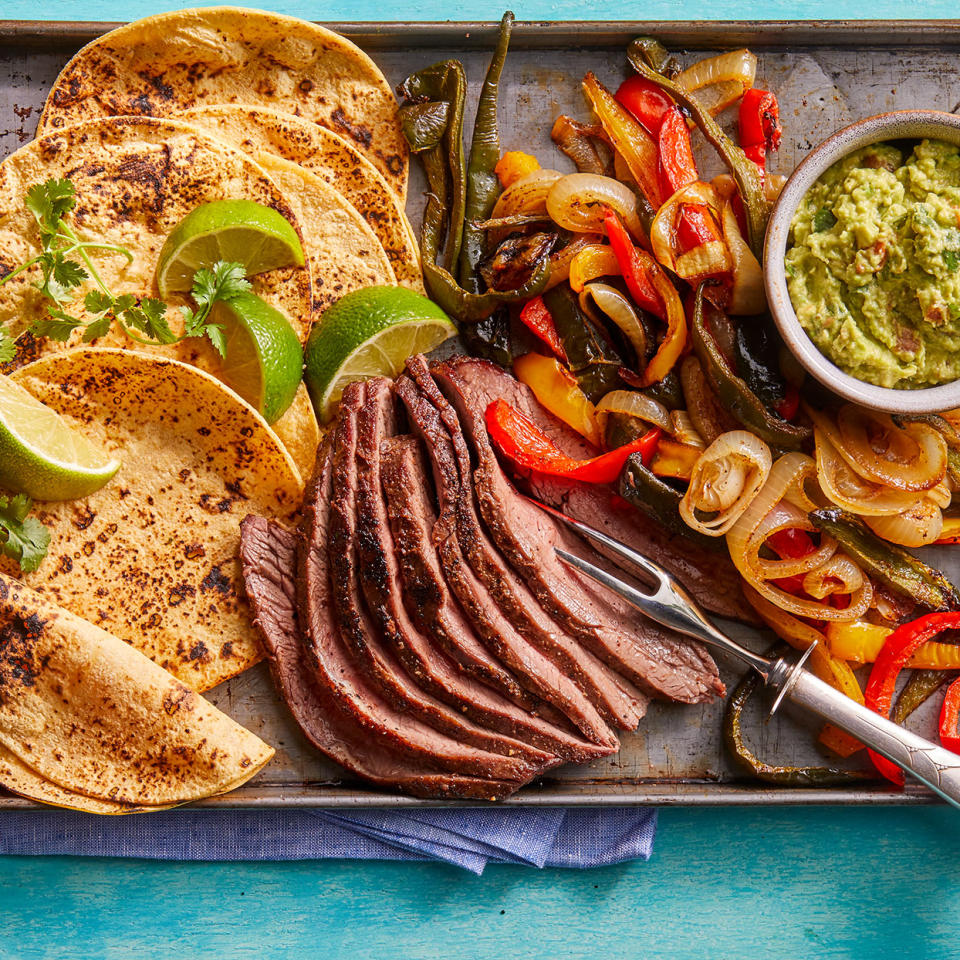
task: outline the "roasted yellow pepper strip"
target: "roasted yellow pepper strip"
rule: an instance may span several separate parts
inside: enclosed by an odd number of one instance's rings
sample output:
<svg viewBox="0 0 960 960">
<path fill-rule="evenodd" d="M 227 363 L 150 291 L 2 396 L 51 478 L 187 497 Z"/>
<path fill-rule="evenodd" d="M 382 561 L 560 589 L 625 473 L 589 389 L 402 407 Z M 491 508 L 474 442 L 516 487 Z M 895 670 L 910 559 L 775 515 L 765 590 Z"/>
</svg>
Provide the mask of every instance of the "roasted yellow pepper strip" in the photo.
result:
<svg viewBox="0 0 960 960">
<path fill-rule="evenodd" d="M 505 189 L 524 177 L 540 169 L 540 165 L 536 157 L 520 151 L 509 151 L 502 156 L 494 168 L 504 190 Z"/>
<path fill-rule="evenodd" d="M 826 630 L 826 641 L 833 656 L 859 664 L 875 661 L 892 629 L 860 621 L 830 623 Z M 919 647 L 907 664 L 907 668 L 942 670 L 960 669 L 960 645 L 928 641 Z"/>
<path fill-rule="evenodd" d="M 661 437 L 656 451 L 651 462 L 650 467 L 654 474 L 661 477 L 670 477 L 685 480 L 690 480 L 694 466 L 703 452 L 702 449 L 678 442 L 667 437 Z"/>
<path fill-rule="evenodd" d="M 611 248 L 604 244 L 590 244 L 582 249 L 573 259 L 570 265 L 569 282 L 573 292 L 580 293 L 587 283 L 599 277 L 621 275 L 621 269 L 616 257 Z"/>
</svg>

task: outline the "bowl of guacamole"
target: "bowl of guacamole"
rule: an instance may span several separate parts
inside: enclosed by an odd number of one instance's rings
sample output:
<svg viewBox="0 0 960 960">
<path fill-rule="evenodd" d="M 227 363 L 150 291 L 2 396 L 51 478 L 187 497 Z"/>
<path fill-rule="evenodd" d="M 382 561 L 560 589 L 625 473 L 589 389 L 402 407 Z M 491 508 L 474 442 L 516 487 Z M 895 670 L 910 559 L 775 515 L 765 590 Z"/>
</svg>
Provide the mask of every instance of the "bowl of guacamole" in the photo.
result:
<svg viewBox="0 0 960 960">
<path fill-rule="evenodd" d="M 808 371 L 837 393 L 871 407 L 901 412 L 942 410 L 960 405 L 960 117 L 929 111 L 907 111 L 867 119 L 836 134 L 807 157 L 787 183 L 771 216 L 763 261 L 769 304 L 785 341 Z"/>
</svg>

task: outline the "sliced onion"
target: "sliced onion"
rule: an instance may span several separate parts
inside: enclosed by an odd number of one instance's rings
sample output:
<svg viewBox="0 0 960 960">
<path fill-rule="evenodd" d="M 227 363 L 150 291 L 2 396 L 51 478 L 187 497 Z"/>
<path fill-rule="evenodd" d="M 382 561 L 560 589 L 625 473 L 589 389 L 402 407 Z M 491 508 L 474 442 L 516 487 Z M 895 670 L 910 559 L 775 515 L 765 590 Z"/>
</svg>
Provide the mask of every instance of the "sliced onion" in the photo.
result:
<svg viewBox="0 0 960 960">
<path fill-rule="evenodd" d="M 688 487 L 680 503 L 679 512 L 685 523 L 693 529 L 710 536 L 722 536 L 734 525 L 763 487 L 770 473 L 772 458 L 768 445 L 752 434 L 741 430 L 722 434 L 707 448 L 694 465 Z M 697 516 L 698 512 L 714 514 L 708 520 Z"/>
<path fill-rule="evenodd" d="M 574 173 L 564 176 L 555 182 L 546 197 L 546 209 L 555 223 L 564 228 L 579 233 L 603 233 L 605 208 L 611 208 L 620 215 L 628 229 L 635 239 L 645 241 L 645 233 L 639 219 L 637 197 L 629 187 L 612 178 L 593 174 Z"/>
<path fill-rule="evenodd" d="M 679 74 L 674 81 L 687 93 L 699 91 L 697 99 L 711 115 L 715 116 L 742 96 L 754 83 L 757 62 L 756 56 L 746 49 L 731 51 L 696 62 Z"/>
<path fill-rule="evenodd" d="M 682 204 L 696 204 L 706 206 L 718 217 L 721 211 L 720 199 L 714 187 L 700 180 L 678 189 L 658 210 L 650 229 L 650 237 L 651 247 L 656 258 L 661 264 L 681 276 L 678 269 L 678 260 L 675 250 L 675 239 L 677 220 Z M 688 274 L 689 278 L 705 274 Z"/>
<path fill-rule="evenodd" d="M 671 430 L 670 414 L 664 406 L 657 401 L 637 391 L 615 390 L 605 395 L 596 406 L 596 413 L 600 418 L 605 430 L 605 417 L 613 412 L 639 418 L 660 428 L 667 432 Z"/>
<path fill-rule="evenodd" d="M 946 478 L 941 483 L 927 491 L 926 497 L 943 510 L 950 505 L 953 497 L 948 478 Z"/>
<path fill-rule="evenodd" d="M 572 290 L 577 293 L 581 292 L 587 283 L 599 277 L 606 276 L 621 276 L 621 269 L 611 246 L 599 243 L 589 243 L 578 251 L 571 263 L 568 276 Z"/>
<path fill-rule="evenodd" d="M 743 584 L 743 591 L 746 598 L 764 622 L 780 636 L 789 642 L 798 641 L 804 647 L 819 644 L 826 646 L 825 636 L 809 624 L 797 619 L 772 603 L 747 584 Z"/>
<path fill-rule="evenodd" d="M 501 193 L 492 212 L 491 219 L 498 219 L 519 214 L 547 214 L 546 197 L 553 185 L 564 176 L 559 171 L 548 169 L 539 169 L 516 181 Z"/>
<path fill-rule="evenodd" d="M 590 234 L 577 235 L 564 247 L 550 256 L 550 276 L 544 289 L 548 290 L 569 279 L 571 271 L 571 266 L 576 257 L 587 248 L 600 245 L 598 236 Z"/>
<path fill-rule="evenodd" d="M 821 600 L 836 594 L 850 594 L 862 586 L 864 579 L 862 571 L 848 556 L 839 553 L 833 555 L 828 561 L 806 575 L 803 580 L 803 589 L 812 596 Z"/>
<path fill-rule="evenodd" d="M 732 262 L 732 274 L 731 297 L 727 310 L 728 314 L 752 316 L 765 312 L 767 304 L 762 272 L 760 265 L 741 233 L 734 210 L 732 198 L 728 198 L 723 202 L 721 219 L 724 241 L 728 249 Z"/>
<path fill-rule="evenodd" d="M 686 279 L 712 276 L 730 272 L 733 268 L 733 261 L 727 246 L 723 241 L 716 240 L 704 243 L 681 255 L 676 258 L 674 271 L 679 276 Z"/>
<path fill-rule="evenodd" d="M 867 517 L 866 522 L 875 533 L 890 542 L 911 548 L 923 547 L 933 543 L 939 538 L 943 527 L 943 517 L 941 509 L 926 496 L 910 507 L 897 515 Z"/>
<path fill-rule="evenodd" d="M 776 201 L 786 182 L 786 177 L 780 174 L 772 174 L 768 173 L 765 178 L 764 183 L 764 190 L 765 198 L 771 203 Z"/>
<path fill-rule="evenodd" d="M 590 283 L 583 288 L 579 295 L 579 301 L 582 308 L 590 314 L 590 301 L 608 318 L 615 323 L 633 347 L 640 366 L 645 362 L 648 349 L 647 335 L 630 300 L 614 287 L 601 283 Z"/>
<path fill-rule="evenodd" d="M 706 444 L 703 438 L 693 425 L 690 417 L 686 410 L 670 410 L 671 434 L 678 442 L 701 449 L 706 449 Z"/>
<path fill-rule="evenodd" d="M 871 482 L 860 477 L 839 454 L 825 433 L 819 426 L 814 429 L 817 464 L 817 478 L 823 492 L 831 502 L 853 513 L 863 516 L 881 516 L 897 514 L 912 507 L 917 501 L 917 494 L 895 490 Z"/>
<path fill-rule="evenodd" d="M 781 530 L 797 529 L 816 532 L 807 514 L 815 506 L 806 490 L 806 483 L 815 478 L 816 466 L 813 459 L 801 453 L 789 453 L 780 458 L 773 466 L 767 481 L 726 536 L 731 559 L 745 580 L 763 597 L 781 609 L 797 616 L 821 620 L 847 621 L 857 619 L 868 609 L 872 595 L 872 587 L 867 577 L 850 593 L 848 607 L 842 608 L 794 596 L 769 581 L 800 574 L 809 575 L 828 562 L 837 551 L 837 542 L 822 534 L 819 547 L 806 557 L 771 560 L 760 555 L 768 537 Z"/>
</svg>

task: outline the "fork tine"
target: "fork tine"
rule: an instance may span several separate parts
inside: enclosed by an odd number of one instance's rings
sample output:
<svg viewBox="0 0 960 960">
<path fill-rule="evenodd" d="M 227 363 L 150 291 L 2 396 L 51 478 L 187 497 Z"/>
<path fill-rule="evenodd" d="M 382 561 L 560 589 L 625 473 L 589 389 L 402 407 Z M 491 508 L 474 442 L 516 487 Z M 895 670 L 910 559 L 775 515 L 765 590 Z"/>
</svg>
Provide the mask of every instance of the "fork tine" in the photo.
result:
<svg viewBox="0 0 960 960">
<path fill-rule="evenodd" d="M 585 560 L 558 547 L 554 547 L 555 553 L 565 562 L 625 599 L 642 612 L 647 613 L 647 607 L 642 601 L 650 599 L 646 594 L 627 584 L 601 568 Z"/>
<path fill-rule="evenodd" d="M 655 578 L 661 583 L 671 583 L 673 579 L 669 573 L 658 564 L 615 539 L 602 532 L 551 507 L 531 497 L 526 498 L 533 504 L 577 531 L 589 539 L 593 540 L 605 546 L 613 553 L 629 561 Z"/>
</svg>

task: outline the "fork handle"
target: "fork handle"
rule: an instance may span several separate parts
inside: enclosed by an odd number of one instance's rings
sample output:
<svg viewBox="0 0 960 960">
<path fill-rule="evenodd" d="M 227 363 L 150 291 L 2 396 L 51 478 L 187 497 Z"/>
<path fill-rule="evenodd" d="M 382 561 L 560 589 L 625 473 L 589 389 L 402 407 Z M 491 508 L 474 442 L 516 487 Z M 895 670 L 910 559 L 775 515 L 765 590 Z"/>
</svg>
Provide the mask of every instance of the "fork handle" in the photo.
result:
<svg viewBox="0 0 960 960">
<path fill-rule="evenodd" d="M 960 807 L 960 756 L 899 726 L 839 692 L 808 671 L 784 660 L 776 661 L 767 682 L 770 686 L 782 690 L 787 698 L 847 732 L 909 773 L 956 807 Z"/>
</svg>

